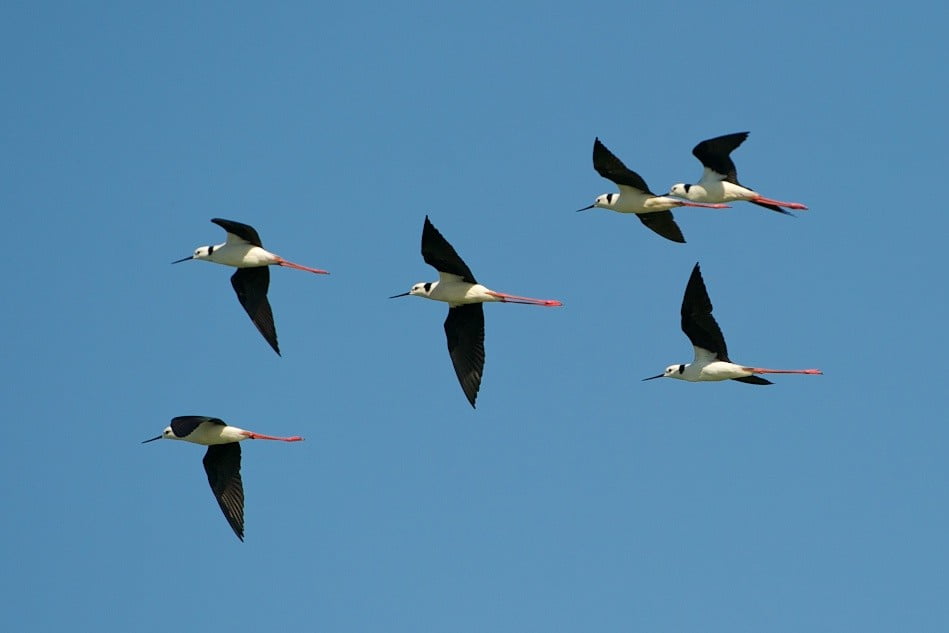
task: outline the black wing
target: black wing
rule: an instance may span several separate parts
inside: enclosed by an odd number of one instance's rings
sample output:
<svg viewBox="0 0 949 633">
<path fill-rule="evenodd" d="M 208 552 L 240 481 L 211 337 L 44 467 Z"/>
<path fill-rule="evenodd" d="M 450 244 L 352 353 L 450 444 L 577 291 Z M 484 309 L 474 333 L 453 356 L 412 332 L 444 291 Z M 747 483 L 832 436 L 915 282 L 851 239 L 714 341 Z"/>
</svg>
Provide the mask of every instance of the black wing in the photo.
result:
<svg viewBox="0 0 949 633">
<path fill-rule="evenodd" d="M 671 212 L 667 210 L 647 213 L 635 214 L 645 226 L 665 238 L 678 243 L 685 243 L 684 237 L 675 221 Z"/>
<path fill-rule="evenodd" d="M 692 272 L 686 288 L 681 309 L 681 326 L 683 331 L 695 347 L 703 348 L 714 354 L 720 360 L 729 362 L 726 344 L 722 333 L 712 314 L 713 307 L 708 295 L 700 270 L 698 262 Z"/>
<path fill-rule="evenodd" d="M 736 168 L 730 157 L 730 153 L 744 142 L 750 132 L 741 132 L 721 136 L 702 141 L 693 148 L 693 154 L 705 167 L 725 176 L 727 181 L 738 185 Z"/>
<path fill-rule="evenodd" d="M 210 221 L 221 227 L 227 232 L 233 234 L 254 246 L 263 247 L 260 238 L 256 230 L 249 225 L 234 221 L 218 218 L 214 218 Z"/>
<path fill-rule="evenodd" d="M 240 472 L 241 460 L 241 453 L 240 444 L 235 443 L 213 445 L 209 446 L 203 461 L 211 489 L 225 517 L 239 539 L 243 542 L 244 530 L 244 496 Z"/>
<path fill-rule="evenodd" d="M 241 304 L 259 331 L 277 354 L 280 355 L 272 311 L 267 296 L 270 278 L 269 270 L 267 266 L 248 268 L 239 268 L 231 278 L 232 285 Z"/>
<path fill-rule="evenodd" d="M 471 271 L 455 250 L 432 224 L 426 215 L 424 224 L 421 245 L 421 253 L 425 262 L 440 272 L 457 275 L 467 282 L 473 284 L 477 283 Z"/>
<path fill-rule="evenodd" d="M 183 438 L 188 436 L 192 433 L 203 423 L 207 422 L 216 425 L 225 425 L 224 421 L 220 419 L 204 416 L 179 416 L 172 419 L 170 425 L 175 436 L 179 438 Z"/>
<path fill-rule="evenodd" d="M 758 376 L 748 376 L 746 377 L 735 378 L 731 380 L 733 380 L 749 384 L 760 385 L 769 385 L 774 383 L 766 379 L 762 378 Z"/>
<path fill-rule="evenodd" d="M 480 302 L 451 308 L 444 324 L 448 348 L 455 371 L 462 388 L 470 404 L 474 407 L 481 381 L 484 363 L 484 323 L 483 306 Z"/>
<path fill-rule="evenodd" d="M 618 185 L 622 185 L 636 189 L 651 195 L 655 195 L 649 189 L 644 179 L 635 172 L 626 167 L 597 137 L 593 149 L 593 166 L 600 175 Z"/>
</svg>

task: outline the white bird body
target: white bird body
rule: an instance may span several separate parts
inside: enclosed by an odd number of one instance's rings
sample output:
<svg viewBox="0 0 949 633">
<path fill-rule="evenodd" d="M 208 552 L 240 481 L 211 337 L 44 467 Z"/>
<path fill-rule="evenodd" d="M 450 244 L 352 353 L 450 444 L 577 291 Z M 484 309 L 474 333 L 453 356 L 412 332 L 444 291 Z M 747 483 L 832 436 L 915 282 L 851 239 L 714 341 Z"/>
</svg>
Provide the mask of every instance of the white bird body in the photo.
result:
<svg viewBox="0 0 949 633">
<path fill-rule="evenodd" d="M 278 264 L 281 260 L 280 257 L 260 247 L 245 243 L 225 243 L 220 245 L 200 247 L 194 254 L 194 259 L 202 259 L 219 264 L 239 268 L 251 268 Z"/>
<path fill-rule="evenodd" d="M 612 210 L 616 212 L 640 214 L 667 210 L 683 206 L 682 200 L 666 196 L 660 196 L 644 193 L 638 190 L 619 184 L 620 194 L 614 193 L 603 194 L 597 197 L 593 206 Z"/>
<path fill-rule="evenodd" d="M 714 202 L 751 201 L 761 198 L 759 193 L 749 188 L 729 182 L 721 175 L 705 167 L 702 178 L 697 184 L 676 184 L 670 190 L 670 194 L 698 202 Z"/>
<path fill-rule="evenodd" d="M 163 439 L 170 439 L 186 441 L 207 446 L 239 442 L 250 438 L 252 433 L 238 427 L 227 425 L 205 423 L 199 425 L 187 435 L 183 437 L 176 436 L 171 426 L 166 427 L 162 434 Z"/>
<path fill-rule="evenodd" d="M 418 296 L 447 303 L 452 307 L 466 304 L 504 301 L 503 297 L 481 284 L 474 284 L 464 281 L 462 277 L 448 273 L 440 273 L 440 281 L 419 283 L 414 285 L 410 291 L 411 295 Z"/>
<path fill-rule="evenodd" d="M 719 360 L 716 354 L 708 350 L 693 345 L 695 353 L 693 362 L 688 364 L 671 365 L 664 371 L 664 376 L 692 382 L 731 380 L 754 375 L 753 368 L 742 366 L 731 362 Z"/>
</svg>

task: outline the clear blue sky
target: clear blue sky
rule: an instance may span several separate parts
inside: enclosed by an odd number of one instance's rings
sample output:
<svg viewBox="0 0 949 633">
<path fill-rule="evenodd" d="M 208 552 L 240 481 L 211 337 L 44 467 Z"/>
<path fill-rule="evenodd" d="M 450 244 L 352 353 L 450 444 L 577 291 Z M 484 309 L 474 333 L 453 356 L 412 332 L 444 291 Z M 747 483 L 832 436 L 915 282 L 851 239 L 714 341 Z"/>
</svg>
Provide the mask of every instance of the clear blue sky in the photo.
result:
<svg viewBox="0 0 949 633">
<path fill-rule="evenodd" d="M 660 632 L 947 631 L 949 501 L 943 331 L 949 309 L 945 280 L 946 8 L 930 2 L 853 3 L 479 3 L 470 5 L 342 2 L 334 8 L 236 3 L 6 3 L 0 11 L 0 204 L 7 229 L 2 383 L 0 628 L 4 630 L 409 632 L 642 631 Z M 747 129 L 752 135 L 735 154 L 741 180 L 775 198 L 806 202 L 812 209 L 789 219 L 750 205 L 675 212 L 689 244 L 666 242 L 629 217 L 601 210 L 573 213 L 613 187 L 591 169 L 591 144 L 597 135 L 658 192 L 701 173 L 689 150 L 701 139 Z M 468 406 L 452 372 L 442 330 L 445 306 L 415 298 L 385 299 L 435 275 L 421 260 L 418 241 L 426 212 L 484 283 L 500 291 L 564 300 L 564 309 L 487 305 L 487 362 L 477 411 Z M 780 376 L 773 387 L 639 380 L 692 357 L 677 320 L 682 291 L 698 260 L 735 361 L 774 367 L 821 367 L 824 377 Z M 274 269 L 270 293 L 284 357 L 273 354 L 237 304 L 223 266 L 171 262 L 223 237 L 212 216 L 257 226 L 265 245 L 291 260 L 332 271 L 328 278 Z M 138 444 L 186 413 L 212 415 L 263 433 L 306 436 L 305 443 L 244 442 L 247 540 L 238 543 L 214 502 L 201 467 L 202 447 L 181 443 Z"/>
</svg>

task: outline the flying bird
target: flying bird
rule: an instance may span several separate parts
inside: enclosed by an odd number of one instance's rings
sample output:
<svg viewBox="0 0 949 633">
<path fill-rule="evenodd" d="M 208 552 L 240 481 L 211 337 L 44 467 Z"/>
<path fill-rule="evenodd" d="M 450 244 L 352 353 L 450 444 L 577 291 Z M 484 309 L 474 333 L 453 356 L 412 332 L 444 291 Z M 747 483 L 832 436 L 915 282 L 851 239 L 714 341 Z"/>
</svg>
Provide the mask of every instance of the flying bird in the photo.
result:
<svg viewBox="0 0 949 633">
<path fill-rule="evenodd" d="M 692 153 L 702 164 L 704 168 L 700 181 L 696 184 L 677 183 L 670 188 L 670 195 L 679 196 L 696 202 L 717 202 L 748 201 L 777 212 L 793 215 L 782 207 L 805 210 L 809 207 L 799 203 L 779 201 L 762 196 L 755 191 L 740 184 L 737 178 L 737 169 L 730 156 L 731 152 L 741 145 L 750 133 L 746 131 L 725 135 L 702 141 L 693 148 Z"/>
<path fill-rule="evenodd" d="M 276 353 L 280 354 L 272 311 L 267 296 L 270 280 L 269 265 L 276 265 L 319 274 L 330 274 L 326 271 L 304 266 L 289 261 L 264 249 L 257 231 L 249 225 L 229 220 L 215 218 L 210 221 L 226 230 L 226 242 L 222 244 L 198 247 L 191 256 L 176 260 L 173 264 L 191 260 L 204 260 L 238 268 L 231 278 L 231 282 L 240 302 L 256 327 Z"/>
<path fill-rule="evenodd" d="M 683 244 L 685 240 L 669 209 L 683 206 L 713 208 L 729 208 L 726 204 L 705 204 L 685 201 L 667 196 L 658 196 L 650 191 L 648 186 L 640 175 L 627 167 L 596 137 L 593 149 L 593 166 L 600 176 L 613 182 L 619 187 L 621 193 L 609 193 L 598 196 L 593 204 L 578 210 L 583 211 L 597 207 L 608 209 L 622 213 L 635 213 L 645 226 L 669 240 Z"/>
<path fill-rule="evenodd" d="M 674 378 L 691 382 L 733 380 L 750 384 L 761 385 L 773 384 L 769 381 L 753 374 L 823 374 L 819 369 L 787 370 L 771 369 L 734 364 L 729 358 L 726 344 L 722 333 L 712 314 L 712 307 L 698 262 L 693 269 L 686 288 L 681 309 L 681 328 L 694 346 L 694 359 L 692 363 L 671 365 L 661 374 L 643 379 L 644 381 L 659 378 Z"/>
<path fill-rule="evenodd" d="M 161 435 L 142 442 L 146 443 L 163 439 L 181 440 L 208 446 L 203 462 L 211 489 L 225 517 L 238 538 L 243 542 L 244 536 L 244 495 L 240 471 L 241 463 L 241 450 L 238 442 L 249 439 L 274 440 L 288 442 L 302 441 L 303 437 L 277 437 L 260 434 L 228 425 L 219 418 L 200 416 L 180 416 L 172 419 Z"/>
<path fill-rule="evenodd" d="M 527 304 L 554 307 L 563 305 L 560 301 L 528 298 L 494 291 L 478 283 L 471 271 L 455 250 L 425 216 L 421 245 L 421 253 L 425 262 L 437 270 L 439 274 L 439 281 L 417 283 L 407 292 L 390 297 L 416 296 L 449 303 L 448 315 L 444 325 L 449 353 L 458 379 L 470 405 L 474 407 L 481 382 L 484 363 L 484 318 L 482 302 L 503 302 Z"/>
</svg>

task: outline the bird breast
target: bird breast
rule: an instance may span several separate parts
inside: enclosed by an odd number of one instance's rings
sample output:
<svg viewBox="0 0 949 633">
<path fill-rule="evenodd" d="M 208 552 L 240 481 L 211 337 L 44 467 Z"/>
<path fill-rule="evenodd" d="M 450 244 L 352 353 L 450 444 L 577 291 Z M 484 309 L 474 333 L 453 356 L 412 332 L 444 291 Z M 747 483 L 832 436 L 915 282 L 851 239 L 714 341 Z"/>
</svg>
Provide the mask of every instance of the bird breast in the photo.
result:
<svg viewBox="0 0 949 633">
<path fill-rule="evenodd" d="M 205 445 L 213 445 L 237 442 L 247 438 L 246 431 L 237 427 L 226 425 L 204 423 L 189 435 L 183 439 L 190 442 Z"/>
<path fill-rule="evenodd" d="M 276 256 L 262 248 L 247 244 L 238 244 L 234 245 L 226 245 L 214 250 L 210 259 L 216 263 L 240 268 L 265 266 L 273 264 L 279 260 Z"/>
<path fill-rule="evenodd" d="M 702 367 L 698 380 L 707 381 L 716 381 L 727 380 L 752 375 L 752 373 L 741 366 L 733 363 L 721 361 L 715 361 Z"/>
<path fill-rule="evenodd" d="M 491 301 L 497 301 L 498 299 L 489 294 L 487 288 L 479 284 L 473 284 L 462 281 L 440 281 L 438 285 L 432 291 L 431 298 L 437 300 L 449 303 L 452 306 Z"/>
</svg>

